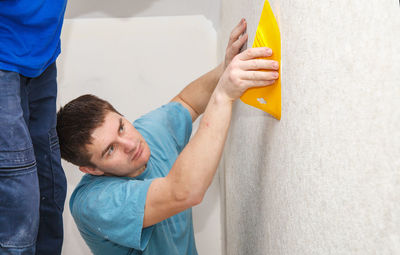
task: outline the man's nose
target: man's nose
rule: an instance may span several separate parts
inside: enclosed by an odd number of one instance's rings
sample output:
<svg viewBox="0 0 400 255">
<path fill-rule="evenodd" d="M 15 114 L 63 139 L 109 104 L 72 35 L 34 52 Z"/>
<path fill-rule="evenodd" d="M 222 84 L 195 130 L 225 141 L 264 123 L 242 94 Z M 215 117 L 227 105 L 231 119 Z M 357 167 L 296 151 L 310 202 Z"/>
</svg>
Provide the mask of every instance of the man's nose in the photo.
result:
<svg viewBox="0 0 400 255">
<path fill-rule="evenodd" d="M 137 145 L 137 143 L 132 139 L 122 138 L 121 142 L 124 148 L 124 152 L 126 153 L 130 153 L 135 150 L 135 149 Z"/>
</svg>

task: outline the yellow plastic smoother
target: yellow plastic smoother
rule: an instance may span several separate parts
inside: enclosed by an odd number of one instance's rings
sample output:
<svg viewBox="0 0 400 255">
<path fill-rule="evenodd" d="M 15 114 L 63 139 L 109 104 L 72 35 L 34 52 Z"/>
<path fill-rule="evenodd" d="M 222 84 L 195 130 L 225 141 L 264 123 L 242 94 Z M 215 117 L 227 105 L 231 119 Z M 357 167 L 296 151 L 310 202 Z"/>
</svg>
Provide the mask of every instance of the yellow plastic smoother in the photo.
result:
<svg viewBox="0 0 400 255">
<path fill-rule="evenodd" d="M 272 49 L 274 55 L 265 59 L 269 59 L 281 62 L 281 44 L 279 28 L 269 3 L 268 0 L 266 0 L 262 12 L 259 24 L 258 25 L 254 42 L 252 47 L 268 47 Z M 241 100 L 245 103 L 260 109 L 270 114 L 277 119 L 280 120 L 281 116 L 281 74 L 278 80 L 271 85 L 264 87 L 256 88 L 252 88 L 248 90 L 241 96 Z M 278 72 L 280 73 L 281 67 Z"/>
</svg>

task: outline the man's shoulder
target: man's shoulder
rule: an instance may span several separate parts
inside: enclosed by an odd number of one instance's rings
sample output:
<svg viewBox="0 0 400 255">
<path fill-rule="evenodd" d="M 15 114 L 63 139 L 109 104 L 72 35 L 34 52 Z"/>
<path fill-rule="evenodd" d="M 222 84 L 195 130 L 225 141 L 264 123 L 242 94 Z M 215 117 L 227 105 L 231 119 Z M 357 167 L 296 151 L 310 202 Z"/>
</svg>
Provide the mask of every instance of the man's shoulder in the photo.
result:
<svg viewBox="0 0 400 255">
<path fill-rule="evenodd" d="M 89 200 L 96 200 L 103 190 L 107 189 L 107 192 L 111 192 L 113 188 L 117 186 L 112 184 L 116 184 L 128 181 L 121 177 L 100 176 L 96 176 L 88 174 L 85 174 L 79 183 L 75 188 L 71 196 L 70 201 L 70 205 L 71 213 L 76 215 L 79 210 L 75 210 L 75 208 L 80 208 L 84 205 L 88 204 Z"/>
</svg>

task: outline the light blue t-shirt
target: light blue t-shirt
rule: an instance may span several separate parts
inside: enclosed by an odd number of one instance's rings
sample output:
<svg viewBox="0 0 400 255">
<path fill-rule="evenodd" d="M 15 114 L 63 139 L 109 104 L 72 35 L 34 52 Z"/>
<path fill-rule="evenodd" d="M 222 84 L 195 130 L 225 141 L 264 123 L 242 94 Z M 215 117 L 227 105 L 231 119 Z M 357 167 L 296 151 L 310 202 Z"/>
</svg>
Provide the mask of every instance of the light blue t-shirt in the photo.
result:
<svg viewBox="0 0 400 255">
<path fill-rule="evenodd" d="M 55 61 L 60 52 L 60 35 L 62 27 L 67 0 L 0 0 L 0 70 L 14 71 L 28 77 L 34 77 L 38 76 L 51 64 Z"/>
<path fill-rule="evenodd" d="M 195 245 L 191 209 L 182 212 L 152 226 L 143 229 L 144 208 L 148 189 L 153 179 L 166 176 L 169 172 L 178 155 L 188 142 L 192 131 L 192 120 L 189 111 L 178 103 L 172 102 L 145 115 L 134 122 L 134 126 L 142 135 L 150 147 L 151 155 L 145 171 L 140 175 L 134 178 L 85 175 L 72 194 L 70 201 L 71 212 L 82 236 L 94 254 L 98 255 L 141 254 L 186 255 L 196 255 L 197 253 Z"/>
</svg>

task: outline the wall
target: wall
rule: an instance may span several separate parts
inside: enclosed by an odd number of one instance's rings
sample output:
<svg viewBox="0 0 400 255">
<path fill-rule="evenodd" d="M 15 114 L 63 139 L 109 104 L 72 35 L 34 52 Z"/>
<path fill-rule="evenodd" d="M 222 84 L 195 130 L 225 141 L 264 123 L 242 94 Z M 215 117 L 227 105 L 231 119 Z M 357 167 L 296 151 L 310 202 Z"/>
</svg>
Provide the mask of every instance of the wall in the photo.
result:
<svg viewBox="0 0 400 255">
<path fill-rule="evenodd" d="M 183 16 L 177 17 L 117 18 L 105 18 L 69 19 L 65 21 L 62 37 L 62 53 L 58 61 L 58 70 L 59 92 L 58 105 L 63 105 L 80 95 L 87 93 L 95 94 L 110 101 L 119 111 L 132 121 L 141 115 L 169 101 L 186 85 L 194 79 L 216 66 L 216 33 L 211 22 L 203 16 Z M 193 209 L 195 236 L 199 254 L 221 254 L 220 201 L 218 183 L 216 178 L 202 204 Z M 68 254 L 81 255 L 90 253 L 79 233 L 70 213 L 68 204 L 70 195 L 82 176 L 77 167 L 62 161 L 68 180 L 68 191 L 64 214 L 65 238 L 62 254 Z"/>
<path fill-rule="evenodd" d="M 400 33 L 400 10 L 398 0 L 311 1 L 293 0 L 286 1 L 270 0 L 280 26 L 282 42 L 282 120 L 277 121 L 263 112 L 239 102 L 235 105 L 233 120 L 221 165 L 223 186 L 224 240 L 224 252 L 229 255 L 242 254 L 295 255 L 330 254 L 400 254 L 400 53 L 399 45 Z M 222 0 L 219 39 L 220 57 L 225 47 L 230 30 L 243 16 L 248 19 L 250 39 L 253 38 L 264 0 Z"/>
</svg>

